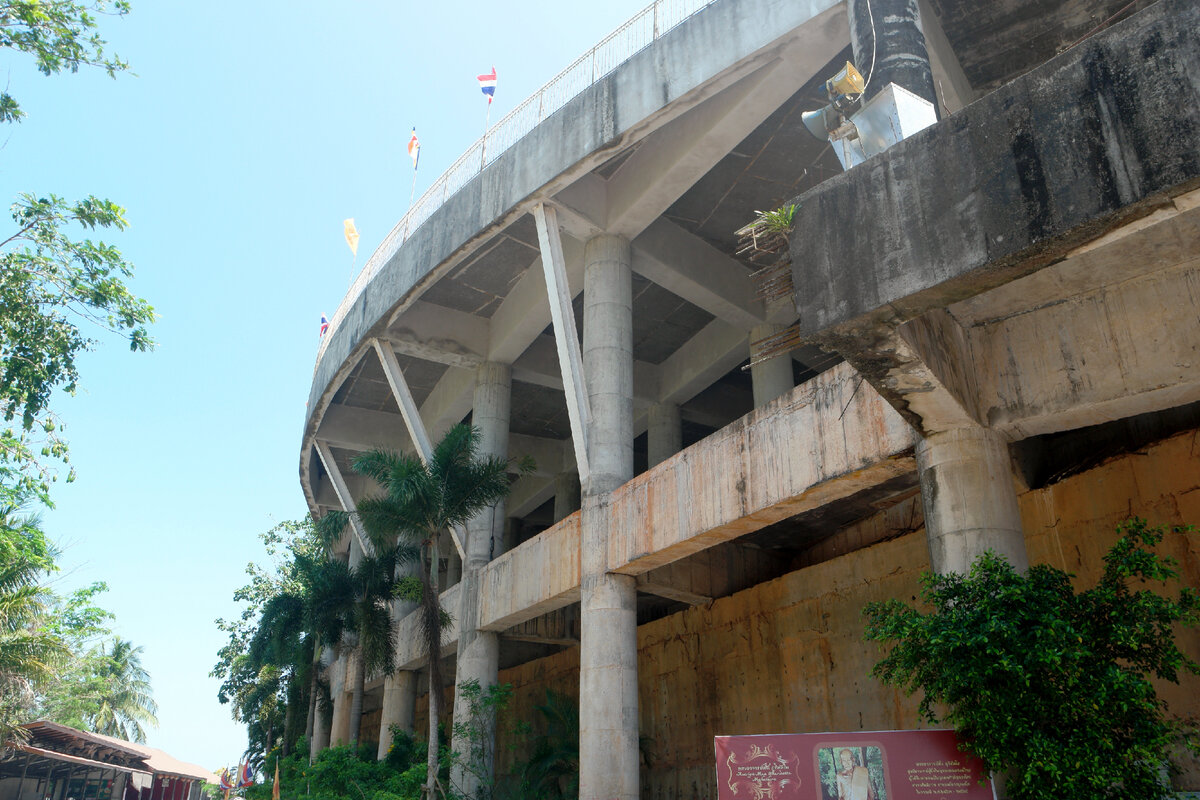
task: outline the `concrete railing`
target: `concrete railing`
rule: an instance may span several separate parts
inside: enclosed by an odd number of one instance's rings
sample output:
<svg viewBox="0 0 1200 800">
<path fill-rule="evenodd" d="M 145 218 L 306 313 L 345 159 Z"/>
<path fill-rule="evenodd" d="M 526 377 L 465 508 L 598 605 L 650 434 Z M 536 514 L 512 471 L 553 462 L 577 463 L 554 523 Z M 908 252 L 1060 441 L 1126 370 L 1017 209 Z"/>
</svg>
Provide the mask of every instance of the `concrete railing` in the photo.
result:
<svg viewBox="0 0 1200 800">
<path fill-rule="evenodd" d="M 573 98 L 611 72 L 639 51 L 715 0 L 656 0 L 602 40 L 491 127 L 420 196 L 373 253 L 350 287 L 330 321 L 329 330 L 322 338 L 316 361 L 320 362 L 328 342 L 356 299 L 412 233 L 444 204 L 446 200 L 482 171 L 487 162 L 496 158 Z"/>
</svg>

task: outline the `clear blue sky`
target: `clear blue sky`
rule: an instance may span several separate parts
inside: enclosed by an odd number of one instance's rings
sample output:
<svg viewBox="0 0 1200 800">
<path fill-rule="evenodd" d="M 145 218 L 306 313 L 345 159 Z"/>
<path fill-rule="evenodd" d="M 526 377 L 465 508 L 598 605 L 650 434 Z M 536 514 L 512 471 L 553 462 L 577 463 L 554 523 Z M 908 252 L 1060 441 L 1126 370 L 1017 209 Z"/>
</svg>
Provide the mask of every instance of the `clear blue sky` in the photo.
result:
<svg viewBox="0 0 1200 800">
<path fill-rule="evenodd" d="M 258 533 L 306 512 L 297 476 L 300 436 L 323 312 L 332 314 L 348 284 L 351 258 L 341 233 L 344 217 L 358 220 L 360 266 L 407 208 L 412 170 L 404 149 L 414 124 L 423 143 L 418 194 L 467 148 L 482 130 L 485 104 L 474 77 L 495 65 L 500 73 L 493 122 L 644 5 L 641 0 L 594 3 L 404 3 L 381 0 L 329 4 L 298 0 L 186 3 L 169 0 L 136 0 L 128 18 L 101 19 L 102 34 L 135 71 L 114 81 L 94 71 L 43 78 L 24 57 L 0 53 L 0 70 L 29 118 L 0 132 L 0 193 L 8 199 L 20 192 L 107 196 L 127 208 L 131 230 L 111 238 L 138 267 L 132 288 L 160 312 L 155 353 L 131 354 L 121 340 L 109 337 L 81 361 L 81 391 L 57 400 L 79 476 L 76 483 L 56 487 L 57 508 L 43 515 L 47 530 L 63 549 L 61 592 L 102 579 L 112 587 L 100 603 L 117 614 L 116 632 L 142 646 L 161 712 L 150 744 L 210 768 L 235 762 L 246 744 L 244 734 L 216 699 L 216 682 L 207 676 L 222 640 L 212 620 L 237 615 L 231 592 L 245 582 L 244 565 L 263 558 Z"/>
</svg>

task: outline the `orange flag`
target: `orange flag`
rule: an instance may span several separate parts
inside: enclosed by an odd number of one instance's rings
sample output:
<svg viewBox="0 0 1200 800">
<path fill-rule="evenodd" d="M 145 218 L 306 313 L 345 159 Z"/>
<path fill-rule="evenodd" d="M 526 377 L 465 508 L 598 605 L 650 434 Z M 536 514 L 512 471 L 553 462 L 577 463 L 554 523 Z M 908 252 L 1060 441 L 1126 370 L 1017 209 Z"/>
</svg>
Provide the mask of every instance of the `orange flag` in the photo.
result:
<svg viewBox="0 0 1200 800">
<path fill-rule="evenodd" d="M 358 243 L 360 238 L 355 225 L 353 218 L 344 220 L 344 234 L 346 241 L 352 252 L 356 257 Z"/>
<path fill-rule="evenodd" d="M 279 766 L 277 759 L 275 767 L 274 779 L 272 793 L 272 800 L 280 800 Z"/>
</svg>

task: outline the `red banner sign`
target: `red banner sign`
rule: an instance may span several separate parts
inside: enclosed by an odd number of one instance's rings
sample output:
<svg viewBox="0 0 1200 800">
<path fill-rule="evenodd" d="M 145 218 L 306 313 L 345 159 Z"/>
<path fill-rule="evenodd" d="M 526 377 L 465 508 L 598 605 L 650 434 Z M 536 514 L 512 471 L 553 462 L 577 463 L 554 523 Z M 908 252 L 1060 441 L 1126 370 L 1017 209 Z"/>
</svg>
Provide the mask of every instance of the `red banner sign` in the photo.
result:
<svg viewBox="0 0 1200 800">
<path fill-rule="evenodd" d="M 953 730 L 920 730 L 912 731 L 724 736 L 715 737 L 718 800 L 994 800 L 991 783 L 985 780 L 981 761 L 958 750 Z"/>
</svg>

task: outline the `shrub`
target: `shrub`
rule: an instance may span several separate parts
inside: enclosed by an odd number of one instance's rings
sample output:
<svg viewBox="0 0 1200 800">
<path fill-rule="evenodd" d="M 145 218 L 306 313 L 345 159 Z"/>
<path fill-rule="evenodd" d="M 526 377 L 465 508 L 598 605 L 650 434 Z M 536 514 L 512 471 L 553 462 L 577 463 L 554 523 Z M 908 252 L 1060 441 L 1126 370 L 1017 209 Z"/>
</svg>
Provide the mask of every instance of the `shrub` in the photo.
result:
<svg viewBox="0 0 1200 800">
<path fill-rule="evenodd" d="M 967 574 L 923 575 L 922 600 L 933 608 L 924 614 L 894 599 L 865 607 L 867 639 L 895 644 L 871 674 L 910 693 L 922 690 L 921 713 L 931 724 L 940 721 L 935 705 L 946 706 L 942 719 L 958 729 L 964 749 L 977 755 L 992 773 L 1008 772 L 1008 794 L 1015 800 L 1112 798 L 1157 800 L 1171 795 L 1159 776 L 1170 749 L 1181 741 L 1196 751 L 1190 728 L 1168 715 L 1151 682 L 1152 677 L 1178 683 L 1181 673 L 1200 673 L 1200 665 L 1180 651 L 1175 642 L 1175 624 L 1193 625 L 1200 621 L 1198 593 L 1186 587 L 1173 599 L 1159 592 L 1179 577 L 1175 560 L 1155 554 L 1165 529 L 1148 527 L 1144 520 L 1134 518 L 1118 527 L 1121 537 L 1105 557 L 1105 571 L 1096 587 L 1075 593 L 1068 573 L 1042 564 L 1022 575 L 996 554 L 984 553 Z"/>
</svg>

